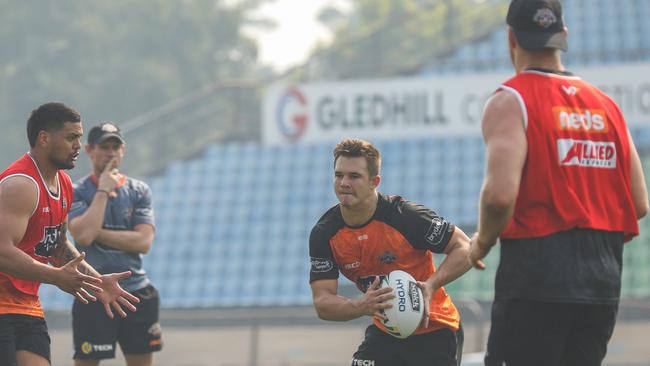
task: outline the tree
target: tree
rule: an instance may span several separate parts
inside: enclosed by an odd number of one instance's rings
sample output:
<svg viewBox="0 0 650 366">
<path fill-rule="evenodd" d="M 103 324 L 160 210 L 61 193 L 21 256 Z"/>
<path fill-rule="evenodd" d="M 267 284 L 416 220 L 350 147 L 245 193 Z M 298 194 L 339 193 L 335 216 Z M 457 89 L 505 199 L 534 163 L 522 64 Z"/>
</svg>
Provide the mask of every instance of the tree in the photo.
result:
<svg viewBox="0 0 650 366">
<path fill-rule="evenodd" d="M 28 149 L 25 128 L 28 113 L 39 104 L 53 100 L 65 102 L 79 109 L 87 127 L 105 120 L 124 121 L 220 79 L 242 79 L 254 76 L 258 66 L 257 45 L 243 34 L 242 28 L 253 22 L 252 11 L 265 0 L 248 0 L 235 3 L 215 0 L 194 0 L 174 1 L 156 0 L 142 1 L 134 0 L 100 1 L 96 0 L 18 1 L 2 0 L 0 16 L 0 86 L 0 124 L 4 132 L 1 162 L 5 166 Z"/>
<path fill-rule="evenodd" d="M 463 0 L 355 0 L 351 13 L 346 16 L 333 6 L 322 10 L 318 19 L 335 34 L 334 41 L 328 45 L 322 45 L 313 52 L 307 69 L 311 73 L 308 77 L 323 78 L 335 78 L 368 77 L 408 74 L 415 72 L 424 65 L 434 62 L 439 57 L 450 54 L 460 45 L 485 36 L 497 25 L 503 24 L 505 11 L 507 7 L 507 1 Z"/>
</svg>

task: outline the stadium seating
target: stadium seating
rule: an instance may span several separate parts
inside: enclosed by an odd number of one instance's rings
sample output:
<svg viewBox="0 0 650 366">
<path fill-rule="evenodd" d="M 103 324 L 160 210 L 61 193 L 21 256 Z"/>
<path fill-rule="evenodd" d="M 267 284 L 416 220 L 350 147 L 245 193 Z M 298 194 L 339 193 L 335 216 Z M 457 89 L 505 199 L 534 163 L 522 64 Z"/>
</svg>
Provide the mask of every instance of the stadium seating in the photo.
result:
<svg viewBox="0 0 650 366">
<path fill-rule="evenodd" d="M 165 175 L 148 179 L 154 192 L 157 229 L 155 244 L 152 250 L 145 258 L 145 267 L 161 293 L 163 306 L 172 307 L 257 306 L 310 304 L 308 246 L 309 230 L 324 211 L 336 202 L 331 186 L 332 144 L 300 145 L 277 147 L 269 147 L 248 143 L 212 145 L 197 159 L 171 163 Z M 478 135 L 470 136 L 425 138 L 421 139 L 374 141 L 384 156 L 380 191 L 404 195 L 408 199 L 425 204 L 471 233 L 476 224 L 477 202 L 484 166 L 482 139 Z M 625 251 L 624 296 L 650 296 L 650 272 L 645 266 L 650 260 L 650 252 L 647 243 L 650 239 L 650 222 L 644 221 L 645 233 Z M 498 250 L 494 250 L 487 259 L 488 272 L 473 271 L 447 288 L 455 296 L 488 299 L 492 296 L 494 271 L 498 265 Z M 49 286 L 44 286 L 41 294 L 46 308 L 67 308 L 72 298 Z M 645 129 L 637 128 L 632 130 L 638 145 L 650 148 L 650 133 Z M 347 280 L 342 280 L 342 285 L 350 285 Z M 645 167 L 650 173 L 650 161 Z"/>
<path fill-rule="evenodd" d="M 158 231 L 154 250 L 145 258 L 153 280 L 161 292 L 164 305 L 170 307 L 284 305 L 310 304 L 311 298 L 308 282 L 308 243 L 309 231 L 320 215 L 336 202 L 331 185 L 332 165 L 331 144 L 300 146 L 268 147 L 247 143 L 210 146 L 200 159 L 172 164 L 165 175 L 150 180 L 154 192 Z M 382 191 L 402 194 L 412 200 L 423 203 L 462 226 L 474 224 L 477 210 L 476 203 L 482 175 L 481 140 L 479 136 L 452 138 L 377 141 L 377 145 L 384 155 Z M 471 289 L 490 288 L 479 284 Z M 442 159 L 443 152 L 449 159 Z"/>
<path fill-rule="evenodd" d="M 163 307 L 275 306 L 312 304 L 308 280 L 308 241 L 310 229 L 324 211 L 336 202 L 331 185 L 333 143 L 283 146 L 265 146 L 249 142 L 208 146 L 200 157 L 191 160 L 171 162 L 163 175 L 146 179 L 154 193 L 157 228 L 154 247 L 145 258 L 145 268 L 160 291 Z M 483 145 L 479 135 L 374 141 L 384 156 L 381 191 L 401 195 L 430 207 L 457 224 L 469 234 L 476 227 L 477 203 L 484 168 Z M 570 52 L 564 56 L 568 64 L 581 65 L 650 60 L 650 0 L 564 0 L 565 18 L 571 33 Z M 504 26 L 483 40 L 461 47 L 448 59 L 422 69 L 423 74 L 454 73 L 476 71 L 511 70 L 506 48 Z M 623 297 L 650 297 L 650 219 L 642 222 L 642 235 L 626 246 L 623 276 Z M 494 273 L 498 264 L 498 248 L 486 260 L 488 268 L 485 272 L 473 271 L 446 287 L 453 296 L 489 300 L 493 294 Z M 47 309 L 68 309 L 73 298 L 46 284 L 41 290 L 42 302 Z M 650 176 L 650 127 L 631 128 L 637 146 L 644 155 L 646 176 Z M 343 278 L 342 285 L 349 286 L 349 282 Z"/>
<path fill-rule="evenodd" d="M 617 63 L 650 60 L 650 23 L 646 20 L 650 14 L 650 3 L 646 0 L 563 0 L 563 6 L 565 23 L 569 29 L 569 51 L 563 57 L 565 64 L 569 66 Z M 438 60 L 422 68 L 421 74 L 444 74 L 464 72 L 511 70 L 511 63 L 507 52 L 506 35 L 506 24 L 496 30 L 488 37 L 462 46 L 453 54 L 444 59 Z"/>
</svg>

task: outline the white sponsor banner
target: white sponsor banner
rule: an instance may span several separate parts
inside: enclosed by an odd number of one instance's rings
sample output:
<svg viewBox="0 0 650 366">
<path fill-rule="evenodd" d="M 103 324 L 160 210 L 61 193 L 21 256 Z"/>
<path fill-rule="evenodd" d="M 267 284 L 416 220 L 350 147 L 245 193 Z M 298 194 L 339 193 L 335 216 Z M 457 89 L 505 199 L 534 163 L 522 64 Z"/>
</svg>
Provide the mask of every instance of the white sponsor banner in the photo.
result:
<svg viewBox="0 0 650 366">
<path fill-rule="evenodd" d="M 409 137 L 458 134 L 480 134 L 480 118 L 486 100 L 501 83 L 512 77 L 514 73 L 494 73 L 490 74 L 466 74 L 424 77 L 366 80 L 354 80 L 291 85 L 280 83 L 271 86 L 265 95 L 263 114 L 263 142 L 270 144 L 298 143 L 337 140 L 345 137 L 376 138 Z M 639 63 L 572 69 L 579 76 L 601 88 L 617 101 L 630 125 L 650 122 L 650 63 Z"/>
</svg>

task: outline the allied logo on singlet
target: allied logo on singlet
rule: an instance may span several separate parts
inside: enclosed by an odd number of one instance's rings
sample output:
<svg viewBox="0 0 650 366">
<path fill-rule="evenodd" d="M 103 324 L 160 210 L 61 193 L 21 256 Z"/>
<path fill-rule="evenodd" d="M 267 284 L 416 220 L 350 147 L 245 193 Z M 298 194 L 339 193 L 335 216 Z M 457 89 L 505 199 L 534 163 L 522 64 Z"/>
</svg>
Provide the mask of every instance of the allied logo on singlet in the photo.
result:
<svg viewBox="0 0 650 366">
<path fill-rule="evenodd" d="M 585 140 L 563 139 L 558 139 L 557 144 L 559 160 L 560 165 L 565 166 L 574 166 L 600 168 L 606 168 L 611 169 L 616 168 L 616 164 L 617 157 L 616 146 L 614 142 Z"/>
<path fill-rule="evenodd" d="M 43 237 L 40 241 L 35 248 L 35 254 L 39 256 L 47 258 L 51 256 L 56 248 L 59 238 L 61 234 L 61 225 L 54 227 L 44 227 L 44 232 Z"/>
<path fill-rule="evenodd" d="M 598 109 L 582 109 L 570 108 L 562 106 L 552 108 L 558 130 L 569 131 L 595 133 L 605 133 L 609 132 L 608 120 L 605 111 Z"/>
</svg>

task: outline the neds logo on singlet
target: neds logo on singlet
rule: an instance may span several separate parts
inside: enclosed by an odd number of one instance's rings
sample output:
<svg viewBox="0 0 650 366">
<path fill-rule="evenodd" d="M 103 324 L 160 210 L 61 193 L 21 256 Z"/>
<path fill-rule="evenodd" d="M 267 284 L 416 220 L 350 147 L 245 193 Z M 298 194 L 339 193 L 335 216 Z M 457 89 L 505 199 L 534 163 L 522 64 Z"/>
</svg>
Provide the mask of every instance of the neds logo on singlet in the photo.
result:
<svg viewBox="0 0 650 366">
<path fill-rule="evenodd" d="M 609 130 L 608 121 L 605 112 L 599 109 L 579 109 L 563 107 L 553 107 L 553 112 L 556 122 L 556 124 L 560 130 L 571 131 L 597 133 L 607 133 Z"/>
<path fill-rule="evenodd" d="M 560 165 L 567 166 L 574 166 L 600 168 L 616 168 L 616 161 L 617 155 L 615 142 L 586 140 L 564 139 L 557 139 L 557 145 Z"/>
</svg>

